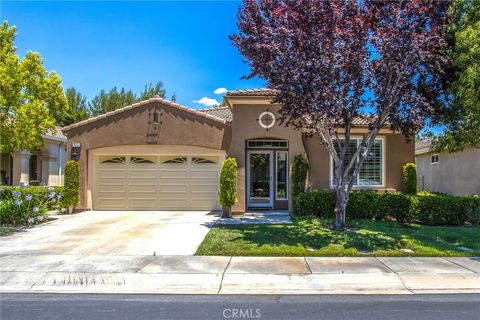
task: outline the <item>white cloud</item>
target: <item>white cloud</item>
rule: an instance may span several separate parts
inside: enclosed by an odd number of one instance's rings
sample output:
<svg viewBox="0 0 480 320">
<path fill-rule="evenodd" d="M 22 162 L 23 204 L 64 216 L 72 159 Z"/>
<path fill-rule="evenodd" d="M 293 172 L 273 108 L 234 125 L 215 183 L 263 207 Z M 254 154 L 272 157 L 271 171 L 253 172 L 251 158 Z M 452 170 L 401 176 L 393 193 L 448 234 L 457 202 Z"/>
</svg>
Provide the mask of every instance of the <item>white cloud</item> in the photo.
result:
<svg viewBox="0 0 480 320">
<path fill-rule="evenodd" d="M 214 92 L 216 94 L 223 94 L 227 92 L 228 90 L 226 88 L 220 87 L 221 88 L 217 88 Z"/>
<path fill-rule="evenodd" d="M 192 102 L 196 103 L 211 107 L 214 106 L 220 105 L 220 101 L 219 103 L 216 99 L 213 98 L 203 97 L 202 98 L 198 100 L 195 100 Z"/>
</svg>

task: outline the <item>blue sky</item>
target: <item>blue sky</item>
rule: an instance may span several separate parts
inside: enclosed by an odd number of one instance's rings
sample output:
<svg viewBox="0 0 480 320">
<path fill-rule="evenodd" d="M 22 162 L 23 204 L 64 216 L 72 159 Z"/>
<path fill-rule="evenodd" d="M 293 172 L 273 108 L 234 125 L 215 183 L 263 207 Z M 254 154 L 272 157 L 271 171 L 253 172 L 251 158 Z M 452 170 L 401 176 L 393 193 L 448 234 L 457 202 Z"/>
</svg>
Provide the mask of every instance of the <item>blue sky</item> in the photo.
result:
<svg viewBox="0 0 480 320">
<path fill-rule="evenodd" d="M 213 93 L 218 88 L 231 89 L 265 87 L 261 79 L 241 80 L 241 76 L 249 73 L 248 66 L 242 62 L 242 58 L 227 36 L 236 32 L 236 15 L 240 1 L 197 1 L 193 2 L 181 1 L 170 2 L 162 1 L 138 2 L 129 1 L 115 2 L 109 1 L 97 2 L 89 1 L 77 2 L 57 1 L 49 2 L 5 1 L 1 0 L 1 18 L 16 26 L 18 35 L 16 40 L 17 52 L 21 57 L 29 50 L 40 52 L 47 70 L 54 70 L 62 76 L 64 87 L 73 86 L 90 99 L 102 89 L 109 89 L 114 86 L 123 87 L 139 92 L 147 82 L 163 81 L 169 99 L 175 91 L 178 103 L 197 108 L 206 106 L 193 102 L 205 97 L 221 101 L 222 94 Z"/>
</svg>

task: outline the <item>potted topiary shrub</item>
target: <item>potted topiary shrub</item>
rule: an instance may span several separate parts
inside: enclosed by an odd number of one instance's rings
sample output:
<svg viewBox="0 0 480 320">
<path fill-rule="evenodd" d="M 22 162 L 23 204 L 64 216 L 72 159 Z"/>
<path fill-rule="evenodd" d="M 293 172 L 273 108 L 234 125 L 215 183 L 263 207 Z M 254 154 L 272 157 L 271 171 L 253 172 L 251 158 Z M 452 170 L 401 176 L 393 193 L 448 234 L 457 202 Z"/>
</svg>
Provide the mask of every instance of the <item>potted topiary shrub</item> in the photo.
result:
<svg viewBox="0 0 480 320">
<path fill-rule="evenodd" d="M 222 217 L 232 218 L 232 214 L 231 207 L 237 203 L 237 163 L 235 158 L 230 157 L 226 159 L 223 163 L 221 171 L 220 182 L 219 203 L 222 205 L 223 213 Z"/>
<path fill-rule="evenodd" d="M 79 166 L 77 162 L 73 160 L 71 160 L 66 163 L 65 170 L 65 176 L 64 191 L 63 195 L 62 204 L 65 209 L 66 213 L 69 214 L 73 213 L 74 208 L 79 202 Z"/>
</svg>

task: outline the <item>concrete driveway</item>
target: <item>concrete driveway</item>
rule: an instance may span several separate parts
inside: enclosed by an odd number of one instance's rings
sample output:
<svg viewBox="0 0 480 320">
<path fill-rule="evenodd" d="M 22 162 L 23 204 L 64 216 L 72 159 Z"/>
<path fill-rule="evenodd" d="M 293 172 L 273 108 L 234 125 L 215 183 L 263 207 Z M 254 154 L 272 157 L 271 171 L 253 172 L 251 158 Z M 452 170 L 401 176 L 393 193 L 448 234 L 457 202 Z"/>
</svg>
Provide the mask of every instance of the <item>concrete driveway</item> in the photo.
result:
<svg viewBox="0 0 480 320">
<path fill-rule="evenodd" d="M 204 211 L 88 211 L 79 214 L 54 216 L 57 220 L 5 237 L 0 238 L 0 254 L 44 254 L 69 255 L 193 255 L 210 229 L 220 217 L 220 212 Z"/>
</svg>

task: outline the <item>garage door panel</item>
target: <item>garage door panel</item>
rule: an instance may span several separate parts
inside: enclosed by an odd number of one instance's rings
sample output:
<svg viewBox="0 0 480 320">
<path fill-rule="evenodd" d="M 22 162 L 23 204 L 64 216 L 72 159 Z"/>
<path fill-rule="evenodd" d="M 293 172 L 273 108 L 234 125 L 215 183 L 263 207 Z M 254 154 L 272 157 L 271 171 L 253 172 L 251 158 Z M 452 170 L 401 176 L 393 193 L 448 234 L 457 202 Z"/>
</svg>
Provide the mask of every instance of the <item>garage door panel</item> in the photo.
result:
<svg viewBox="0 0 480 320">
<path fill-rule="evenodd" d="M 216 200 L 198 199 L 191 199 L 190 202 L 191 207 L 193 208 L 206 209 L 217 208 L 218 206 L 216 202 Z"/>
<path fill-rule="evenodd" d="M 189 197 L 187 197 L 185 193 L 165 193 L 163 194 L 158 194 L 156 198 L 163 201 L 166 200 L 172 200 L 186 202 L 188 201 Z M 186 204 L 185 203 L 181 203 L 182 207 Z M 180 203 L 177 203 L 177 205 L 180 205 Z"/>
<path fill-rule="evenodd" d="M 160 199 L 160 201 L 158 201 L 158 207 L 159 209 L 178 210 L 179 203 L 183 202 L 185 206 L 187 203 L 187 199 L 183 198 L 172 198 L 170 199 Z M 188 209 L 188 206 L 186 206 L 185 209 Z"/>
<path fill-rule="evenodd" d="M 213 185 L 202 185 L 198 184 L 200 185 L 191 185 L 190 187 L 190 191 L 193 193 L 197 193 L 210 194 L 216 196 L 216 194 L 218 190 L 217 186 Z"/>
<path fill-rule="evenodd" d="M 97 171 L 97 175 L 98 179 L 124 179 L 127 177 L 127 173 L 126 169 L 101 169 Z"/>
<path fill-rule="evenodd" d="M 130 170 L 128 174 L 128 177 L 134 179 L 150 179 L 155 180 L 156 173 L 155 170 Z"/>
<path fill-rule="evenodd" d="M 132 198 L 130 199 L 129 200 L 129 208 L 136 209 L 153 209 L 157 208 L 156 202 L 156 198 L 143 198 L 145 199 L 139 198 Z"/>
<path fill-rule="evenodd" d="M 128 208 L 128 204 L 127 199 L 123 198 L 119 198 L 111 197 L 106 198 L 98 197 L 97 200 L 97 208 L 100 209 L 121 209 Z"/>
<path fill-rule="evenodd" d="M 188 185 L 184 185 L 178 184 L 176 185 L 172 185 L 158 186 L 158 194 L 169 194 L 173 193 L 173 194 L 177 193 L 185 195 L 188 193 Z"/>
<path fill-rule="evenodd" d="M 220 164 L 194 163 L 192 157 L 188 156 L 187 163 L 173 163 L 167 164 L 155 160 L 160 156 L 150 156 L 152 163 L 132 163 L 130 156 L 125 156 L 125 163 L 107 163 L 97 164 L 95 169 L 94 204 L 95 209 L 129 209 L 152 210 L 209 210 L 218 209 L 218 192 Z M 182 158 L 178 156 L 172 158 Z"/>
<path fill-rule="evenodd" d="M 182 186 L 188 186 L 189 179 L 158 179 L 157 183 L 159 187 L 166 187 L 167 189 L 171 187 Z"/>
<path fill-rule="evenodd" d="M 97 189 L 99 193 L 107 192 L 111 192 L 124 193 L 127 191 L 127 186 L 124 184 L 104 183 L 102 183 L 97 185 Z"/>
<path fill-rule="evenodd" d="M 190 178 L 199 179 L 218 179 L 219 175 L 218 172 L 212 171 L 192 171 L 190 175 Z"/>
<path fill-rule="evenodd" d="M 185 169 L 180 169 L 182 170 L 171 168 L 173 169 L 160 169 L 159 172 L 158 177 L 162 179 L 166 179 L 170 178 L 175 179 L 184 179 L 188 178 L 188 171 Z"/>
</svg>

